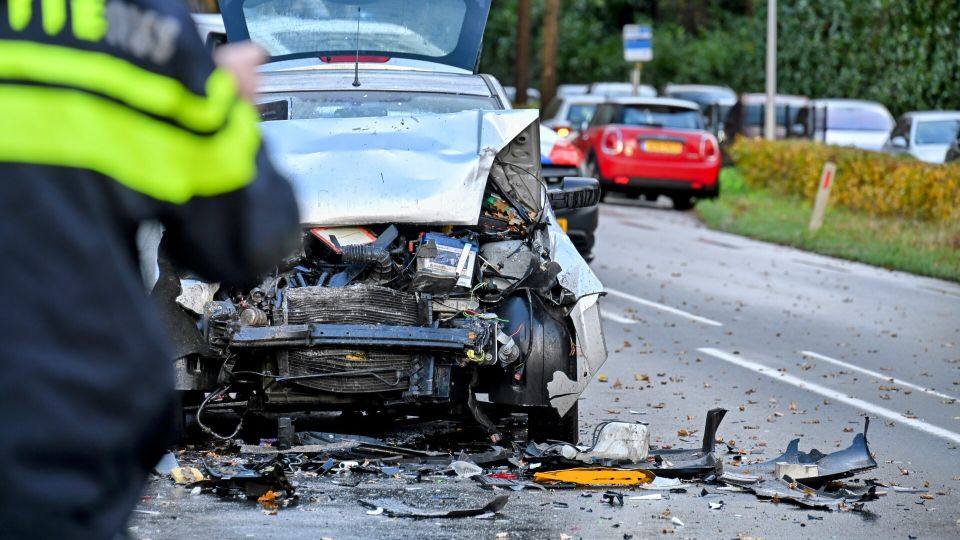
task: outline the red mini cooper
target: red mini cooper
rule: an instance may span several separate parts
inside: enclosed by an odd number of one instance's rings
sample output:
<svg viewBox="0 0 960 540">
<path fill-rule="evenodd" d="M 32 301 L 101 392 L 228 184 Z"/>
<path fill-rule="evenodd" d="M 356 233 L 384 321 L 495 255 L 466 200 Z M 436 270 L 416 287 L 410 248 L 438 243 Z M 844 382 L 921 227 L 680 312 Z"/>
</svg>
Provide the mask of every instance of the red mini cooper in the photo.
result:
<svg viewBox="0 0 960 540">
<path fill-rule="evenodd" d="M 574 142 L 585 154 L 583 175 L 598 178 L 604 192 L 619 191 L 631 197 L 655 198 L 661 194 L 672 198 L 675 210 L 691 209 L 697 200 L 717 197 L 719 193 L 718 177 L 721 165 L 719 145 L 715 137 L 704 129 L 703 120 L 697 104 L 688 101 L 662 98 L 618 97 L 599 105 L 588 127 Z"/>
</svg>

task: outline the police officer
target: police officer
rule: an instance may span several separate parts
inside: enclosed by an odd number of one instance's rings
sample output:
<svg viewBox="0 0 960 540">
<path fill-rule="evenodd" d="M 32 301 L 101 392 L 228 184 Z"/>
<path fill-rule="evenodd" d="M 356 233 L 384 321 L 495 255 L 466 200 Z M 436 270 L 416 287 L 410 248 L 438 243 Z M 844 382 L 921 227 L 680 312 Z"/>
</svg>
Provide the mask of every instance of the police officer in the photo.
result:
<svg viewBox="0 0 960 540">
<path fill-rule="evenodd" d="M 111 538 L 123 531 L 148 471 L 160 457 L 172 423 L 172 368 L 165 342 L 139 276 L 135 239 L 139 223 L 152 219 L 164 224 L 166 252 L 175 262 L 214 282 L 247 283 L 291 250 L 298 224 L 297 210 L 290 187 L 270 166 L 261 147 L 255 107 L 238 92 L 238 79 L 228 70 L 214 67 L 183 4 L 159 0 L 0 0 L 0 375 L 0 538 Z M 251 93 L 250 72 L 240 79 L 246 94 Z"/>
</svg>

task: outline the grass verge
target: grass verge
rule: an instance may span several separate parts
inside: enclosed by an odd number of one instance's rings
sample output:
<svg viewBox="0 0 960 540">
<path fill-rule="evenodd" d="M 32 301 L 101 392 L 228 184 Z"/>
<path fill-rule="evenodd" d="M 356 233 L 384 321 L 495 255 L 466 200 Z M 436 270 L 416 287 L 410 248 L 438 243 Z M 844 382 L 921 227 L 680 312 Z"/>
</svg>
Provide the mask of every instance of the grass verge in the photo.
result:
<svg viewBox="0 0 960 540">
<path fill-rule="evenodd" d="M 902 271 L 960 282 L 960 223 L 944 224 L 887 217 L 879 218 L 832 205 L 828 207 L 824 226 L 816 234 L 807 230 L 813 202 L 763 189 L 754 189 L 747 186 L 739 172 L 733 168 L 725 168 L 721 174 L 721 195 L 719 199 L 699 203 L 696 208 L 702 220 L 711 228 L 790 246 L 822 254 Z"/>
</svg>

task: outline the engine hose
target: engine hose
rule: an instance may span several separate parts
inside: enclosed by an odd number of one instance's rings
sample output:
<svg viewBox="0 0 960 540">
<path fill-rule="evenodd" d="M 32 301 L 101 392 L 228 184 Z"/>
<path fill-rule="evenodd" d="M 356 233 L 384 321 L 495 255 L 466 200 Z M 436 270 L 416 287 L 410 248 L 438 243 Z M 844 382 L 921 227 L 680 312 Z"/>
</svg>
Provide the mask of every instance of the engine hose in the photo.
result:
<svg viewBox="0 0 960 540">
<path fill-rule="evenodd" d="M 387 248 L 379 247 L 371 245 L 349 245 L 341 247 L 343 251 L 342 258 L 344 263 L 349 265 L 362 264 L 373 264 L 380 273 L 384 273 L 390 270 L 392 266 L 392 260 L 390 252 Z"/>
</svg>

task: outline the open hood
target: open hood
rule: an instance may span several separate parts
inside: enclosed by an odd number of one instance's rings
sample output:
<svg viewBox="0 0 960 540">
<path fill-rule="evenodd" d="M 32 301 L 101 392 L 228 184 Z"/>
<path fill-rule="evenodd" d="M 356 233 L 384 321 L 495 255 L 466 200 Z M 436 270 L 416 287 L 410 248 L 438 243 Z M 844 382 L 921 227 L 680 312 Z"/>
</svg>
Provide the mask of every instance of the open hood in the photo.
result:
<svg viewBox="0 0 960 540">
<path fill-rule="evenodd" d="M 391 58 L 404 58 L 441 64 L 473 72 L 478 64 L 484 30 L 492 0 L 432 0 L 428 3 L 418 0 L 318 0 L 307 2 L 300 0 L 219 0 L 229 41 L 253 40 L 265 48 L 273 61 L 309 58 L 343 61 L 354 58 L 359 50 L 362 62 L 384 62 Z"/>
<path fill-rule="evenodd" d="M 401 223 L 456 225 L 476 225 L 489 177 L 507 190 L 535 216 L 543 209 L 542 188 L 537 175 L 517 173 L 537 166 L 537 110 L 483 111 L 474 110 L 448 114 L 293 120 L 263 122 L 261 126 L 271 156 L 278 167 L 290 179 L 299 203 L 302 222 L 307 226 Z M 497 156 L 515 139 L 523 139 L 530 149 Z M 505 174 L 490 175 L 496 159 L 509 163 Z M 513 162 L 517 155 L 533 163 Z"/>
</svg>

